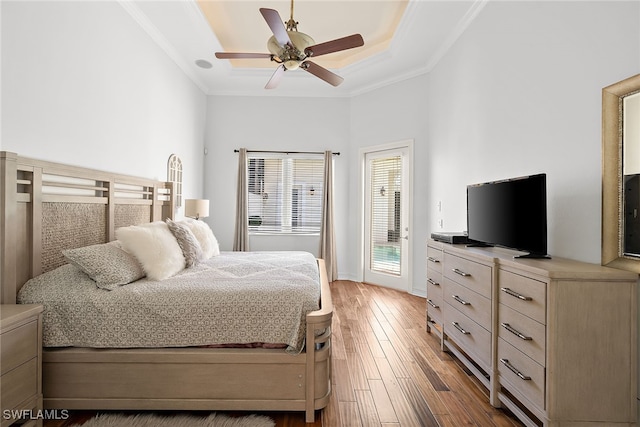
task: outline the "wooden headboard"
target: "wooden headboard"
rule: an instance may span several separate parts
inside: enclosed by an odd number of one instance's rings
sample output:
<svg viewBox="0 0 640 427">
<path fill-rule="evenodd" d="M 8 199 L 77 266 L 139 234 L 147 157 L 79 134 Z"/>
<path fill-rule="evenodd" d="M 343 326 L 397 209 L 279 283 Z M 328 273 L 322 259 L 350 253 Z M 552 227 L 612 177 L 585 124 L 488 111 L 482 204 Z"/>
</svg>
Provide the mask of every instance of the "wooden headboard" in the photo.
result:
<svg viewBox="0 0 640 427">
<path fill-rule="evenodd" d="M 174 194 L 171 183 L 21 157 L 15 153 L 0 151 L 0 303 L 5 304 L 15 304 L 17 291 L 28 279 L 66 263 L 61 250 L 114 241 L 116 228 L 174 217 Z"/>
</svg>

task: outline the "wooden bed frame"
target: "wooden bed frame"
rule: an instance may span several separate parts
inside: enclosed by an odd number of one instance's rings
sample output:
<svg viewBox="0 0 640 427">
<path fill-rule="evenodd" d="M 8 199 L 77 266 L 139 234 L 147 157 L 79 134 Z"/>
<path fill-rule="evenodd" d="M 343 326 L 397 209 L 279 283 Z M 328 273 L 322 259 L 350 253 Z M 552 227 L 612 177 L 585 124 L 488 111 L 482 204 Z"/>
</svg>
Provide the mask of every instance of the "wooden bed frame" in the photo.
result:
<svg viewBox="0 0 640 427">
<path fill-rule="evenodd" d="M 271 349 L 190 348 L 128 349 L 99 349 L 79 348 L 43 349 L 43 400 L 45 409 L 141 410 L 220 410 L 305 411 L 306 422 L 315 422 L 315 412 L 328 404 L 331 389 L 330 372 L 332 304 L 330 290 L 323 261 L 318 259 L 321 282 L 321 308 L 307 315 L 306 349 L 298 356 Z M 174 217 L 173 187 L 170 183 L 25 158 L 9 152 L 0 152 L 0 296 L 2 304 L 15 304 L 17 292 L 28 279 L 65 263 L 60 250 L 106 242 L 115 239 L 115 228 Z"/>
</svg>

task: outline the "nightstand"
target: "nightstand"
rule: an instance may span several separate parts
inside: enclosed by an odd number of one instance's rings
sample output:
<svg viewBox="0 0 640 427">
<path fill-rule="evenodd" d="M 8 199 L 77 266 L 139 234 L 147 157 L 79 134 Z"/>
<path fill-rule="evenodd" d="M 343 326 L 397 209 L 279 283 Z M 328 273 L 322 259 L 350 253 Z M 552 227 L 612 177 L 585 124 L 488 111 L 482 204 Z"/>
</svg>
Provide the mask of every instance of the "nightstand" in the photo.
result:
<svg viewBox="0 0 640 427">
<path fill-rule="evenodd" d="M 41 360 L 42 356 L 42 316 L 43 306 L 35 304 L 2 304 L 0 308 L 0 378 L 1 427 L 9 426 L 18 421 L 21 416 L 26 421 L 22 426 L 42 426 L 42 418 L 41 414 L 43 409 Z"/>
</svg>

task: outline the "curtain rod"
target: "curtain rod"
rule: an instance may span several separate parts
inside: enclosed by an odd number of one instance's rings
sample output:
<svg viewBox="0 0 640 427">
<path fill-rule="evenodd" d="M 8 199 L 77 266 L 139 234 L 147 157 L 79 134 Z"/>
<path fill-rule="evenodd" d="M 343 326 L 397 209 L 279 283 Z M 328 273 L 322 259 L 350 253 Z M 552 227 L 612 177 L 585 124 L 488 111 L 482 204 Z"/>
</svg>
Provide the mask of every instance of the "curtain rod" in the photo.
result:
<svg viewBox="0 0 640 427">
<path fill-rule="evenodd" d="M 255 152 L 262 153 L 269 153 L 290 154 L 324 154 L 324 152 L 319 152 L 297 151 L 290 151 L 268 150 L 247 150 L 247 153 Z M 340 155 L 340 152 L 332 152 L 333 155 Z M 234 152 L 237 153 L 241 150 L 238 149 L 234 149 Z"/>
</svg>

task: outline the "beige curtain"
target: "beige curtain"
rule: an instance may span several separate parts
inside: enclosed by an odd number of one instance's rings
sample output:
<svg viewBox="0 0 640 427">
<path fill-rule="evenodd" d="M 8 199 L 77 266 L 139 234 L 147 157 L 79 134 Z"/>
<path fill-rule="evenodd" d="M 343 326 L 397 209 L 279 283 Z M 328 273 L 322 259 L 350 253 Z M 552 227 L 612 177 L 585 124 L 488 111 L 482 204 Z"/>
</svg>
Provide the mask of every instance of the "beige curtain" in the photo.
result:
<svg viewBox="0 0 640 427">
<path fill-rule="evenodd" d="M 248 213 L 247 162 L 247 152 L 246 148 L 241 148 L 239 152 L 237 186 L 236 215 L 235 230 L 234 236 L 233 251 L 249 251 Z"/>
<path fill-rule="evenodd" d="M 332 192 L 333 186 L 333 157 L 331 151 L 325 151 L 324 156 L 324 189 L 323 193 L 324 197 L 322 214 L 320 248 L 320 258 L 324 259 L 327 270 L 328 278 L 329 282 L 337 280 L 338 276 L 337 271 L 337 263 L 335 243 L 334 223 L 333 212 L 333 196 Z"/>
</svg>

